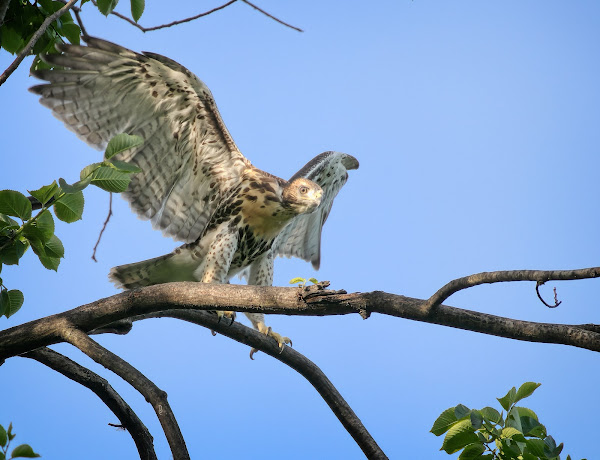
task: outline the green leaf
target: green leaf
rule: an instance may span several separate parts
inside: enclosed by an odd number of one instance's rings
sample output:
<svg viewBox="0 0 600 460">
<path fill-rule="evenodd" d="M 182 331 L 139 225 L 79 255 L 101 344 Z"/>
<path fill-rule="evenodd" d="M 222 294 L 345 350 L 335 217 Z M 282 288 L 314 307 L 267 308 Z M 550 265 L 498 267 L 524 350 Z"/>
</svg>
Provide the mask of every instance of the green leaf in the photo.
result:
<svg viewBox="0 0 600 460">
<path fill-rule="evenodd" d="M 516 394 L 515 402 L 517 402 L 525 398 L 530 396 L 540 385 L 541 387 L 541 383 L 529 382 L 525 382 L 525 383 L 521 385 Z"/>
<path fill-rule="evenodd" d="M 449 454 L 456 452 L 461 449 L 470 444 L 477 443 L 478 439 L 471 425 L 470 420 L 467 419 L 456 422 L 448 431 L 444 439 L 442 447 L 440 450 L 443 450 Z"/>
<path fill-rule="evenodd" d="M 54 204 L 54 211 L 57 218 L 64 222 L 71 223 L 81 219 L 84 207 L 84 197 L 82 192 L 80 191 L 74 193 L 70 193 L 63 196 Z"/>
<path fill-rule="evenodd" d="M 516 399 L 516 389 L 514 386 L 505 396 L 501 398 L 497 398 L 497 399 L 505 410 L 508 411 L 510 407 L 511 406 L 515 403 Z"/>
<path fill-rule="evenodd" d="M 45 253 L 48 257 L 59 258 L 64 258 L 64 247 L 60 239 L 56 235 L 52 235 L 49 241 L 44 244 Z"/>
<path fill-rule="evenodd" d="M 108 16 L 118 4 L 118 0 L 98 0 L 97 2 L 97 6 L 100 12 L 106 16 Z"/>
<path fill-rule="evenodd" d="M 540 421 L 536 413 L 532 410 L 528 408 L 519 406 L 514 407 L 518 410 L 520 418 L 525 416 L 530 417 L 536 420 L 536 421 Z"/>
<path fill-rule="evenodd" d="M 144 11 L 145 5 L 145 0 L 131 0 L 131 10 L 132 16 L 135 22 L 138 22 Z"/>
<path fill-rule="evenodd" d="M 523 433 L 519 430 L 513 427 L 504 427 L 501 432 L 501 436 L 504 438 L 518 438 L 518 440 L 524 439 Z"/>
<path fill-rule="evenodd" d="M 55 228 L 54 220 L 51 214 L 47 209 L 40 214 L 34 222 L 32 222 L 24 227 L 24 232 L 25 236 L 29 237 L 31 235 L 39 238 L 41 242 L 45 242 L 49 240 L 54 234 Z"/>
<path fill-rule="evenodd" d="M 43 266 L 47 269 L 57 271 L 58 267 L 60 264 L 60 260 L 59 258 L 51 257 L 43 255 L 38 254 L 38 257 Z"/>
<path fill-rule="evenodd" d="M 295 284 L 302 283 L 306 281 L 306 279 L 301 277 L 295 277 L 289 281 L 289 284 Z"/>
<path fill-rule="evenodd" d="M 477 442 L 469 445 L 464 448 L 463 452 L 459 455 L 458 460 L 469 460 L 481 458 L 480 456 L 485 452 L 485 446 L 481 443 Z"/>
<path fill-rule="evenodd" d="M 109 159 L 118 154 L 135 147 L 139 146 L 143 144 L 143 139 L 139 136 L 123 133 L 115 136 L 110 140 L 107 146 L 105 153 L 105 159 Z"/>
<path fill-rule="evenodd" d="M 3 295 L 5 292 L 7 297 L 3 298 L 2 304 L 6 303 L 4 306 L 4 313 L 6 316 L 8 318 L 16 313 L 21 307 L 23 305 L 24 299 L 23 293 L 19 290 L 11 290 L 7 291 L 3 291 Z"/>
<path fill-rule="evenodd" d="M 436 436 L 440 436 L 451 428 L 457 421 L 455 414 L 455 409 L 454 407 L 446 409 L 435 421 L 430 431 Z M 295 279 L 289 283 L 294 284 L 296 282 L 292 283 Z"/>
<path fill-rule="evenodd" d="M 78 181 L 71 185 L 70 185 L 62 178 L 59 179 L 59 184 L 63 192 L 69 194 L 75 193 L 81 191 L 87 187 L 90 183 L 92 179 L 91 175 L 87 175 L 85 178 Z"/>
<path fill-rule="evenodd" d="M 24 195 L 22 193 L 10 190 L 0 191 L 0 213 L 20 218 L 23 220 L 27 220 L 31 217 L 32 207 L 28 198 Z"/>
<path fill-rule="evenodd" d="M 480 411 L 474 410 L 473 409 L 470 413 L 470 418 L 471 424 L 475 430 L 480 429 L 483 424 L 483 417 Z"/>
<path fill-rule="evenodd" d="M 29 246 L 29 242 L 24 242 L 20 240 L 15 240 L 6 247 L 0 250 L 0 263 L 7 265 L 18 265 L 19 260 L 23 255 Z M 0 239 L 0 248 L 5 242 L 1 237 Z"/>
<path fill-rule="evenodd" d="M 312 282 L 313 284 L 317 284 L 320 282 L 315 278 L 309 278 L 308 282 L 309 281 Z"/>
<path fill-rule="evenodd" d="M 455 410 L 455 415 L 457 419 L 461 419 L 469 415 L 470 411 L 471 410 L 467 407 L 461 404 L 460 404 L 455 407 L 454 412 Z"/>
<path fill-rule="evenodd" d="M 119 193 L 127 190 L 131 178 L 130 174 L 119 171 L 103 165 L 102 167 L 98 168 L 93 175 L 92 184 L 106 191 L 111 192 Z"/>
<path fill-rule="evenodd" d="M 544 450 L 546 448 L 546 444 L 543 440 L 539 439 L 528 439 L 525 441 L 528 452 L 538 457 L 545 457 Z"/>
<path fill-rule="evenodd" d="M 70 43 L 78 45 L 80 44 L 80 40 L 81 30 L 79 26 L 75 24 L 71 23 L 63 23 L 63 24 L 60 30 L 63 35 L 68 39 Z"/>
<path fill-rule="evenodd" d="M 13 449 L 11 456 L 14 458 L 22 457 L 20 458 L 33 458 L 40 457 L 40 455 L 34 452 L 32 448 L 28 445 L 26 444 L 22 444 Z"/>
<path fill-rule="evenodd" d="M 500 423 L 501 418 L 501 414 L 495 409 L 491 407 L 487 406 L 480 410 L 480 412 L 484 419 L 491 422 L 495 424 Z"/>
<path fill-rule="evenodd" d="M 123 172 L 134 173 L 141 172 L 141 169 L 134 164 L 133 163 L 112 159 L 106 162 L 108 163 L 108 164 L 115 169 L 116 169 Z"/>
<path fill-rule="evenodd" d="M 8 440 L 7 432 L 6 431 L 2 425 L 0 425 L 0 446 L 5 447 Z"/>
<path fill-rule="evenodd" d="M 16 54 L 25 46 L 25 42 L 21 34 L 11 27 L 5 24 L 2 28 L 2 40 L 1 44 L 3 48 L 7 51 L 12 54 Z"/>
<path fill-rule="evenodd" d="M 58 186 L 55 180 L 50 185 L 44 186 L 37 190 L 28 192 L 41 203 L 44 205 L 53 197 L 58 190 Z"/>
<path fill-rule="evenodd" d="M 0 230 L 7 228 L 9 228 L 18 229 L 20 226 L 17 222 L 8 216 L 4 214 L 0 214 Z"/>
<path fill-rule="evenodd" d="M 102 166 L 102 163 L 93 163 L 83 168 L 80 173 L 80 178 L 82 181 L 86 179 L 92 175 L 98 168 Z"/>
</svg>

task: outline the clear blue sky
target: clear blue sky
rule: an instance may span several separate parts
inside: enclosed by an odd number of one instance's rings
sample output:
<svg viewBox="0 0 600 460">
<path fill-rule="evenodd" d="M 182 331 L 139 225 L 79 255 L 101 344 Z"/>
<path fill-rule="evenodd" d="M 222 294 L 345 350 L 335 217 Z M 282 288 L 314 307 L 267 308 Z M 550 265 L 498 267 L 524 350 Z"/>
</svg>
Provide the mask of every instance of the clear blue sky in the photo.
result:
<svg viewBox="0 0 600 460">
<path fill-rule="evenodd" d="M 210 86 L 225 121 L 241 150 L 256 166 L 287 178 L 315 155 L 329 149 L 356 155 L 361 164 L 339 195 L 324 230 L 322 268 L 317 274 L 303 261 L 278 260 L 274 284 L 285 285 L 296 275 L 332 281 L 332 288 L 353 291 L 381 290 L 425 299 L 450 279 L 476 272 L 505 269 L 566 269 L 599 265 L 598 179 L 600 170 L 600 5 L 593 1 L 446 1 L 316 2 L 260 0 L 259 6 L 306 31 L 301 34 L 282 26 L 240 3 L 193 23 L 145 35 L 114 17 L 107 19 L 85 4 L 87 32 L 134 49 L 158 52 L 184 64 Z M 428 432 L 438 414 L 456 403 L 481 408 L 526 380 L 544 384 L 527 403 L 574 459 L 597 454 L 598 354 L 557 345 L 533 344 L 375 315 L 365 322 L 357 316 L 322 318 L 271 317 L 268 323 L 293 339 L 294 345 L 327 373 L 390 458 L 450 458 L 438 451 L 442 441 Z M 193 458 L 361 459 L 363 455 L 312 387 L 293 371 L 262 353 L 250 362 L 247 347 L 198 327 L 165 318 L 137 323 L 127 337 L 98 336 L 99 342 L 135 365 L 168 393 Z M 30 253 L 18 268 L 5 267 L 2 276 L 7 286 L 24 290 L 26 302 L 19 314 L 0 323 L 3 328 L 75 307 L 118 292 L 106 279 L 110 267 L 165 254 L 178 245 L 135 217 L 120 198 L 94 263 L 89 257 L 108 208 L 108 195 L 96 189 L 87 191 L 84 221 L 56 227 L 66 244 L 66 256 L 57 273 L 45 271 Z M 116 419 L 93 394 L 33 361 L 13 357 L 0 368 L 1 424 L 13 422 L 18 442 L 28 442 L 47 459 L 135 458 L 135 446 L 128 435 L 106 425 Z M 28 76 L 29 58 L 1 89 L 0 187 L 27 191 L 62 177 L 74 181 L 83 166 L 100 157 L 65 128 L 26 89 L 37 82 Z M 598 323 L 598 280 L 549 284 L 542 289 L 549 298 L 555 284 L 563 305 L 550 311 L 537 300 L 533 283 L 482 286 L 453 296 L 448 305 L 541 322 Z M 150 406 L 123 382 L 66 345 L 54 347 L 106 376 L 152 430 L 159 458 L 169 458 L 168 447 Z M 167 12 L 164 2 L 149 0 L 141 23 L 152 26 L 215 7 L 217 2 L 181 2 Z M 14 58 L 1 52 L 0 66 L 3 70 Z"/>
</svg>

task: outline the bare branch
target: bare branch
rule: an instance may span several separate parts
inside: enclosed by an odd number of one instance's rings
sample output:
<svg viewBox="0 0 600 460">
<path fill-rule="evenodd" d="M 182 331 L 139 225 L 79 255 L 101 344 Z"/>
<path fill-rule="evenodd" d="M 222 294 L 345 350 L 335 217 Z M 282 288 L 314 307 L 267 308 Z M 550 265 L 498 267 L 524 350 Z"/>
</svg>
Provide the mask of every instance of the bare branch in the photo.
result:
<svg viewBox="0 0 600 460">
<path fill-rule="evenodd" d="M 191 17 L 180 20 L 174 21 L 170 23 L 151 27 L 147 28 L 141 25 L 129 18 L 115 11 L 112 11 L 111 14 L 124 20 L 141 30 L 143 33 L 170 27 L 180 24 L 192 21 L 215 12 L 224 8 L 236 2 L 238 0 L 230 0 L 230 1 L 222 5 L 205 12 Z M 97 6 L 96 2 L 95 0 L 91 0 L 93 4 Z"/>
<path fill-rule="evenodd" d="M 173 310 L 166 312 L 160 312 L 149 316 L 133 318 L 135 320 L 151 317 L 173 317 L 201 325 L 239 342 L 260 350 L 294 369 L 311 383 L 358 445 L 369 459 L 387 459 L 387 457 L 348 404 L 320 368 L 300 353 L 289 347 L 280 349 L 276 341 L 269 337 L 239 323 L 226 324 L 211 313 L 203 311 L 185 310 Z"/>
<path fill-rule="evenodd" d="M 321 295 L 305 300 L 299 296 L 297 288 L 209 284 L 189 282 L 175 282 L 128 291 L 55 315 L 26 323 L 0 332 L 0 360 L 62 341 L 59 331 L 66 321 L 86 333 L 124 319 L 177 309 L 194 310 L 215 310 L 315 316 L 361 313 L 365 314 L 378 313 L 525 341 L 562 344 L 600 352 L 600 335 L 592 325 L 574 325 L 543 323 L 524 321 L 442 305 L 427 314 L 425 307 L 428 301 L 378 291 L 362 293 L 326 295 L 332 291 L 324 290 Z"/>
<path fill-rule="evenodd" d="M 225 8 L 238 1 L 239 0 L 231 0 L 223 4 L 208 11 L 207 11 L 194 16 L 179 20 L 174 21 L 169 23 L 151 27 L 144 27 L 130 18 L 120 13 L 113 11 L 109 13 L 129 23 L 143 32 L 148 32 L 170 27 L 189 22 L 211 14 Z M 250 6 L 268 17 L 285 26 L 300 32 L 304 31 L 279 19 L 262 9 L 248 1 L 242 0 L 242 2 Z M 96 0 L 91 0 L 93 4 L 97 6 Z"/>
<path fill-rule="evenodd" d="M 299 32 L 303 32 L 303 30 L 294 26 L 291 25 L 277 18 L 250 2 L 246 0 L 241 0 L 245 3 L 263 14 L 281 24 L 285 26 L 295 30 Z"/>
<path fill-rule="evenodd" d="M 153 439 L 146 427 L 131 408 L 112 387 L 107 381 L 95 373 L 64 356 L 48 348 L 43 347 L 27 353 L 21 356 L 35 360 L 62 374 L 68 378 L 84 386 L 94 392 L 118 418 L 122 427 L 130 433 L 135 443 L 141 460 L 157 460 L 153 445 Z"/>
<path fill-rule="evenodd" d="M 573 280 L 593 278 L 600 276 L 600 267 L 591 267 L 591 268 L 571 270 L 553 270 L 549 271 L 539 270 L 519 270 L 505 271 L 483 272 L 456 279 L 448 283 L 436 292 L 427 302 L 423 307 L 424 314 L 428 314 L 453 294 L 461 290 L 469 288 L 477 285 L 503 282 L 526 281 L 535 281 L 542 284 L 550 280 Z"/>
<path fill-rule="evenodd" d="M 46 18 L 38 30 L 34 34 L 24 49 L 18 54 L 16 59 L 9 66 L 0 77 L 0 87 L 7 79 L 18 67 L 23 60 L 31 51 L 39 39 L 50 25 L 54 21 L 68 11 L 75 4 L 77 0 L 70 0 L 65 6 Z"/>
<path fill-rule="evenodd" d="M 563 301 L 558 301 L 557 296 L 556 288 L 555 286 L 553 290 L 554 292 L 554 305 L 551 305 L 546 302 L 542 297 L 539 291 L 539 287 L 544 284 L 546 283 L 539 281 L 538 281 L 535 288 L 536 290 L 537 295 L 539 299 L 543 304 L 549 308 L 555 308 L 559 306 L 562 302 Z"/>
<path fill-rule="evenodd" d="M 109 194 L 109 211 L 102 228 L 100 232 L 96 243 L 93 249 L 93 253 L 91 257 L 94 262 L 97 262 L 96 255 L 96 251 L 101 240 L 103 234 L 106 229 L 108 223 L 110 219 L 113 214 L 112 207 L 112 202 L 113 194 L 111 191 Z"/>
<path fill-rule="evenodd" d="M 174 458 L 185 460 L 190 458 L 185 442 L 173 413 L 167 400 L 167 394 L 159 388 L 139 371 L 121 358 L 104 348 L 88 336 L 85 332 L 73 327 L 67 323 L 63 323 L 63 327 L 57 331 L 63 340 L 75 346 L 95 361 L 118 375 L 133 386 L 152 405 L 164 431 Z"/>
</svg>

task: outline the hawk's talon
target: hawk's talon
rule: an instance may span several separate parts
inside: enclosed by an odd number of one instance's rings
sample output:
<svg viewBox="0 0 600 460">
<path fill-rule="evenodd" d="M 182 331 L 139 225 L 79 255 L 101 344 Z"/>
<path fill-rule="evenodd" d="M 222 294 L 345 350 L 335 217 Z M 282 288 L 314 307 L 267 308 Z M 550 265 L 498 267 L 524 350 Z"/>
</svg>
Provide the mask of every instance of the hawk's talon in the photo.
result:
<svg viewBox="0 0 600 460">
<path fill-rule="evenodd" d="M 265 335 L 274 339 L 277 343 L 280 350 L 279 353 L 280 355 L 283 351 L 286 344 L 291 346 L 292 342 L 288 337 L 285 337 L 273 331 L 271 327 L 267 327 L 264 322 L 260 322 L 255 324 L 256 329 L 261 333 Z M 253 355 L 260 350 L 252 348 L 250 352 L 250 359 L 254 360 Z"/>
</svg>

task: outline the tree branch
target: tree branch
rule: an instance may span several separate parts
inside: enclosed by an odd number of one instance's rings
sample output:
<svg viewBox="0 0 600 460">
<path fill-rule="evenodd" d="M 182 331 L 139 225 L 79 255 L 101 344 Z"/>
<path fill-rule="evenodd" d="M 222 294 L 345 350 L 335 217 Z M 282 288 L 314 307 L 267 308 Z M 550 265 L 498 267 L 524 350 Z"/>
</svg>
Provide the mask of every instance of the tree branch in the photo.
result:
<svg viewBox="0 0 600 460">
<path fill-rule="evenodd" d="M 563 344 L 600 352 L 600 335 L 592 325 L 567 325 L 524 321 L 442 305 L 429 313 L 424 310 L 427 301 L 378 291 L 367 293 L 341 294 L 325 290 L 306 300 L 300 294 L 297 288 L 208 284 L 189 282 L 177 282 L 153 286 L 125 292 L 58 314 L 10 328 L 0 333 L 0 360 L 42 347 L 63 341 L 59 332 L 65 321 L 84 332 L 88 332 L 128 318 L 176 309 L 257 312 L 274 314 L 317 316 L 360 313 L 366 316 L 371 313 L 378 313 L 525 341 Z"/>
<path fill-rule="evenodd" d="M 314 387 L 361 449 L 368 459 L 386 460 L 387 457 L 367 430 L 349 405 L 331 382 L 318 366 L 300 353 L 289 347 L 280 349 L 276 341 L 269 337 L 239 323 L 227 324 L 223 321 L 219 321 L 216 315 L 205 311 L 191 310 L 172 310 L 134 318 L 136 320 L 152 317 L 169 317 L 176 318 L 201 325 L 239 342 L 260 350 L 294 369 L 306 379 Z"/>
<path fill-rule="evenodd" d="M 54 21 L 65 13 L 75 4 L 77 0 L 70 0 L 66 5 L 46 18 L 38 30 L 35 32 L 30 40 L 23 50 L 18 54 L 16 59 L 9 66 L 0 77 L 0 87 L 7 79 L 18 67 L 23 60 L 30 52 L 39 39 L 50 25 Z"/>
<path fill-rule="evenodd" d="M 539 270 L 518 270 L 486 272 L 471 275 L 453 280 L 448 283 L 437 291 L 427 302 L 423 307 L 424 314 L 428 314 L 453 294 L 457 292 L 477 285 L 503 282 L 526 281 L 536 281 L 538 286 L 550 280 L 573 280 L 595 278 L 600 276 L 600 267 L 591 267 L 591 268 L 571 270 L 553 270 L 549 271 Z"/>
<path fill-rule="evenodd" d="M 185 460 L 190 458 L 185 442 L 173 413 L 167 400 L 167 394 L 159 388 L 139 371 L 121 358 L 104 348 L 92 339 L 84 332 L 69 324 L 64 324 L 64 327 L 60 328 L 59 333 L 63 340 L 75 346 L 95 361 L 118 375 L 130 384 L 145 397 L 146 401 L 152 405 L 163 429 L 172 452 L 173 458 Z"/>
<path fill-rule="evenodd" d="M 133 26 L 139 29 L 144 33 L 170 27 L 192 21 L 211 14 L 225 8 L 238 1 L 239 0 L 231 0 L 223 4 L 208 11 L 207 11 L 191 17 L 152 27 L 145 27 L 139 24 L 130 18 L 113 10 L 110 14 L 111 14 L 129 23 Z M 262 9 L 246 0 L 241 1 L 245 3 L 266 16 L 285 26 L 300 32 L 304 31 L 279 19 Z M 97 7 L 96 0 L 91 0 L 94 5 Z"/>
<path fill-rule="evenodd" d="M 153 445 L 153 439 L 147 428 L 131 408 L 112 387 L 107 381 L 95 373 L 53 350 L 44 347 L 29 352 L 21 356 L 33 359 L 45 365 L 89 389 L 97 395 L 115 415 L 119 419 L 120 423 L 132 436 L 142 460 L 157 460 Z"/>
</svg>

